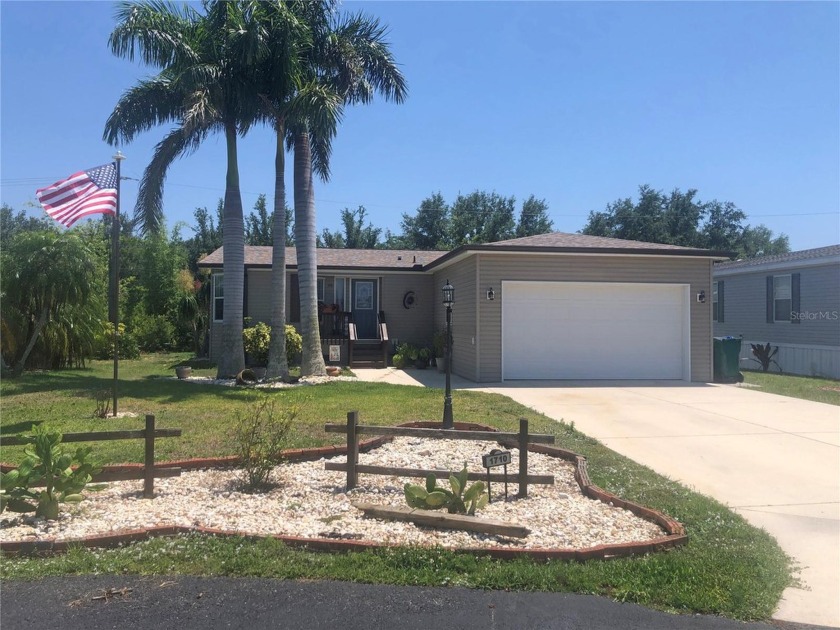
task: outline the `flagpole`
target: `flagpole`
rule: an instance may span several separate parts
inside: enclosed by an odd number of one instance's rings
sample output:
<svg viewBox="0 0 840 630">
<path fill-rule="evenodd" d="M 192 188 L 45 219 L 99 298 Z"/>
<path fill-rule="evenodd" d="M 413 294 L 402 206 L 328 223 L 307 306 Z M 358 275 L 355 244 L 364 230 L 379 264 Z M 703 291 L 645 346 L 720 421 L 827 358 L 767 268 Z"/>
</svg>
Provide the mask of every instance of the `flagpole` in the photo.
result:
<svg viewBox="0 0 840 630">
<path fill-rule="evenodd" d="M 116 172 L 116 206 L 114 218 L 112 225 L 112 239 L 111 248 L 112 252 L 111 269 L 111 298 L 110 307 L 112 315 L 113 331 L 113 382 L 112 386 L 113 400 L 113 415 L 117 418 L 118 410 L 118 383 L 119 361 L 118 333 L 119 319 L 118 302 L 119 284 L 119 253 L 120 213 L 121 161 L 126 157 L 118 150 L 114 156 Z"/>
</svg>

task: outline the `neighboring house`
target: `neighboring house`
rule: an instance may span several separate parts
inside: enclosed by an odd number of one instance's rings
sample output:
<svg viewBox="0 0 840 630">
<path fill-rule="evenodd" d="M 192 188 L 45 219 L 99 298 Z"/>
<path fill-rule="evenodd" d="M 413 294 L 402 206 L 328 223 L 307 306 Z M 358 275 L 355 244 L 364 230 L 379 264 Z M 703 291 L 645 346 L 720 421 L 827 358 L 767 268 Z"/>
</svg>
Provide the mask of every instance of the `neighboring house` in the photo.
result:
<svg viewBox="0 0 840 630">
<path fill-rule="evenodd" d="M 714 273 L 713 303 L 714 332 L 716 336 L 743 336 L 741 366 L 758 368 L 758 364 L 750 360 L 752 356 L 750 343 L 769 343 L 780 348 L 775 358 L 785 373 L 840 378 L 840 244 L 778 255 L 715 264 Z"/>
<path fill-rule="evenodd" d="M 448 279 L 455 288 L 453 315 L 453 373 L 476 382 L 528 379 L 667 379 L 706 382 L 712 379 L 712 262 L 729 258 L 722 252 L 575 234 L 554 233 L 479 245 L 466 245 L 449 252 L 333 249 L 318 249 L 319 299 L 325 304 L 322 325 L 325 346 L 342 345 L 341 361 L 345 361 L 346 321 L 355 321 L 358 338 L 377 342 L 382 329 L 376 318 L 385 316 L 389 339 L 429 345 L 435 330 L 443 330 L 445 319 L 441 290 Z M 246 246 L 246 316 L 265 321 L 269 320 L 271 248 Z M 299 316 L 295 248 L 288 248 L 288 321 L 294 324 Z M 224 298 L 216 294 L 211 332 L 211 355 L 218 354 Z M 217 287 L 223 258 L 221 248 L 201 260 L 200 267 L 212 269 Z"/>
</svg>

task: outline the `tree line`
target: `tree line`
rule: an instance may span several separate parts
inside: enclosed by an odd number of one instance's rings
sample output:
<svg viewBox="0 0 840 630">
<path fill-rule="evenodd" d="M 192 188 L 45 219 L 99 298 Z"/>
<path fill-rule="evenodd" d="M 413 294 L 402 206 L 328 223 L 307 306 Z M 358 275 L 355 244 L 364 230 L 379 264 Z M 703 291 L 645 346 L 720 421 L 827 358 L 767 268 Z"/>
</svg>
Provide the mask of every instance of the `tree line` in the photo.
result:
<svg viewBox="0 0 840 630">
<path fill-rule="evenodd" d="M 688 189 L 685 193 L 676 188 L 668 194 L 646 185 L 639 186 L 637 201 L 627 197 L 608 204 L 604 211 L 590 213 L 586 224 L 582 230 L 584 234 L 708 249 L 729 252 L 741 258 L 787 253 L 790 249 L 787 234 L 774 235 L 765 225 L 752 226 L 744 223 L 748 216 L 732 202 L 700 201 L 697 189 Z"/>
</svg>

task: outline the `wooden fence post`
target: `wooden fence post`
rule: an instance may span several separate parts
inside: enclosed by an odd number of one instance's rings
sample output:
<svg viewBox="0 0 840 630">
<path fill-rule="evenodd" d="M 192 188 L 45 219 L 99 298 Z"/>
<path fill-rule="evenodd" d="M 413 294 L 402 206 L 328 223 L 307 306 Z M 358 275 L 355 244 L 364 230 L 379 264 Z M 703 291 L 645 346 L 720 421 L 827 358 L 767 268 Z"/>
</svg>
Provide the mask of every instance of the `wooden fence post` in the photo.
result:
<svg viewBox="0 0 840 630">
<path fill-rule="evenodd" d="M 154 498 L 154 466 L 155 456 L 154 452 L 155 446 L 155 415 L 145 415 L 145 451 L 144 474 L 144 498 Z"/>
<path fill-rule="evenodd" d="M 519 487 L 518 498 L 526 498 L 528 491 L 527 487 L 528 459 L 528 420 L 524 418 L 520 418 L 519 443 L 519 470 L 518 481 Z"/>
<path fill-rule="evenodd" d="M 356 487 L 357 481 L 358 447 L 357 427 L 358 425 L 358 411 L 352 411 L 347 413 L 347 477 L 346 490 L 350 490 Z"/>
</svg>

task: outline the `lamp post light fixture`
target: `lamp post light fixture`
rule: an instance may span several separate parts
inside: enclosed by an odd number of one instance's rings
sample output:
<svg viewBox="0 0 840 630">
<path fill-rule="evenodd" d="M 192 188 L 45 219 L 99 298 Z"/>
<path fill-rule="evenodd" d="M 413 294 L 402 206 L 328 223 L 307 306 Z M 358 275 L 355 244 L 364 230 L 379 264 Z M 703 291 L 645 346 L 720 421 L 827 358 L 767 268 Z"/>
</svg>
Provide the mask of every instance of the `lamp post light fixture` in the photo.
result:
<svg viewBox="0 0 840 630">
<path fill-rule="evenodd" d="M 447 279 L 446 285 L 442 288 L 443 298 L 443 303 L 446 308 L 446 353 L 445 360 L 446 364 L 445 375 L 446 373 L 443 419 L 442 425 L 444 429 L 450 429 L 454 428 L 451 392 L 451 373 L 452 351 L 451 320 L 452 306 L 454 303 L 454 288 Z"/>
</svg>

